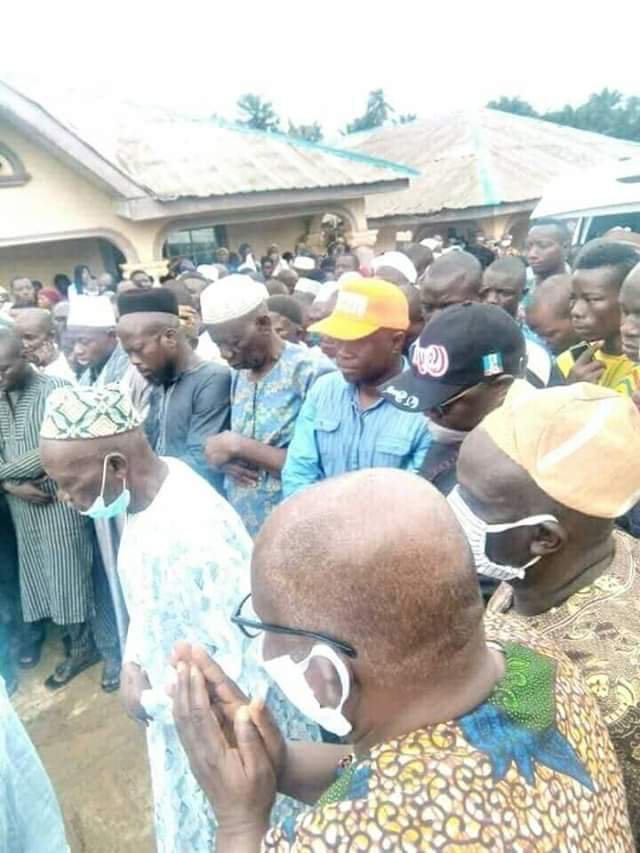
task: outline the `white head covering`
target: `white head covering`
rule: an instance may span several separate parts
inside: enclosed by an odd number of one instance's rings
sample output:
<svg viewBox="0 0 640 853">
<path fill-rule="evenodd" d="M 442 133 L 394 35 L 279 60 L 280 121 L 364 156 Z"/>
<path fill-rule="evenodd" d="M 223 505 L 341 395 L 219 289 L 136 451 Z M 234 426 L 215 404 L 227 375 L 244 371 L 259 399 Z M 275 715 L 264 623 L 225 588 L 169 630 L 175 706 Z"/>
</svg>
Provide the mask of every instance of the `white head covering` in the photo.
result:
<svg viewBox="0 0 640 853">
<path fill-rule="evenodd" d="M 356 271 L 348 271 L 342 274 L 341 274 L 337 281 L 337 286 L 340 287 L 345 284 L 359 279 L 363 278 L 362 274 Z"/>
<path fill-rule="evenodd" d="M 238 274 L 232 274 L 207 287 L 200 296 L 202 317 L 205 324 L 218 324 L 237 319 L 248 315 L 266 301 L 269 295 L 265 286 L 246 275 Z"/>
<path fill-rule="evenodd" d="M 306 256 L 299 255 L 294 259 L 293 264 L 294 269 L 306 272 L 314 270 L 316 267 L 316 263 L 314 259 L 310 257 Z"/>
<path fill-rule="evenodd" d="M 219 277 L 219 271 L 214 265 L 208 264 L 202 264 L 197 267 L 197 272 L 209 281 L 214 282 L 218 281 Z"/>
<path fill-rule="evenodd" d="M 310 294 L 310 295 L 317 296 L 322 287 L 321 283 L 305 277 L 300 277 L 296 283 L 294 288 L 294 292 Z"/>
<path fill-rule="evenodd" d="M 314 303 L 327 303 L 339 288 L 340 281 L 346 276 L 350 275 L 350 273 L 344 273 L 338 282 L 332 281 L 321 285 L 320 289 L 314 300 Z"/>
<path fill-rule="evenodd" d="M 79 294 L 69 302 L 69 310 L 67 322 L 67 327 L 80 327 L 85 328 L 108 329 L 115 328 L 117 321 L 114 307 L 108 296 L 104 295 L 94 296 Z"/>
<path fill-rule="evenodd" d="M 390 251 L 376 257 L 373 263 L 373 270 L 376 274 L 381 267 L 391 267 L 401 273 L 411 284 L 415 284 L 417 279 L 417 271 L 413 263 L 410 258 L 401 252 L 395 251 Z"/>
</svg>

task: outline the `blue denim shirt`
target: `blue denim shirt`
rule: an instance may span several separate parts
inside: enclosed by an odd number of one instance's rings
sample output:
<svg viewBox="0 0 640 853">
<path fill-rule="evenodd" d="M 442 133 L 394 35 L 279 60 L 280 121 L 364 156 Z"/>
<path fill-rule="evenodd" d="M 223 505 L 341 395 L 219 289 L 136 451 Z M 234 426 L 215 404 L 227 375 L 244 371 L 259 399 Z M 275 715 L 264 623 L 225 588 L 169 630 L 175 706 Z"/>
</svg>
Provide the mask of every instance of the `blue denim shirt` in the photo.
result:
<svg viewBox="0 0 640 853">
<path fill-rule="evenodd" d="M 360 409 L 356 386 L 345 381 L 341 373 L 333 372 L 318 379 L 308 394 L 299 415 L 282 474 L 283 492 L 286 497 L 318 481 L 347 472 L 376 467 L 389 467 L 419 472 L 431 440 L 426 419 L 419 414 L 403 412 L 381 398 L 365 410 Z"/>
</svg>

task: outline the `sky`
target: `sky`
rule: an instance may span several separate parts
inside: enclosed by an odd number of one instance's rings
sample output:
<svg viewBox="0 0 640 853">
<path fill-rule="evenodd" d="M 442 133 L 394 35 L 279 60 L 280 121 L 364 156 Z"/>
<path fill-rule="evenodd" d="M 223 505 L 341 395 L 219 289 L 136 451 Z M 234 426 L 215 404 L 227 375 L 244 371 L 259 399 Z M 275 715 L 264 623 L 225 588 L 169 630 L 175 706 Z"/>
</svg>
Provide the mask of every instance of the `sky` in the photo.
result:
<svg viewBox="0 0 640 853">
<path fill-rule="evenodd" d="M 587 3 L 540 0 L 536 3 L 466 2 L 433 5 L 421 0 L 405 0 L 405 4 L 327 0 L 306 4 L 297 0 L 253 0 L 181 0 L 168 3 L 145 0 L 62 0 L 46 5 L 40 0 L 21 0 L 3 9 L 0 78 L 19 87 L 20 83 L 110 92 L 129 101 L 162 105 L 189 113 L 237 118 L 236 99 L 249 91 L 271 100 L 280 116 L 300 124 L 319 120 L 329 138 L 364 109 L 369 90 L 380 88 L 398 112 L 412 112 L 424 117 L 449 110 L 479 106 L 500 95 L 519 95 L 541 110 L 579 102 L 605 86 L 640 96 L 638 53 L 640 1 L 618 0 L 614 19 L 608 20 L 602 6 L 592 14 Z"/>
</svg>

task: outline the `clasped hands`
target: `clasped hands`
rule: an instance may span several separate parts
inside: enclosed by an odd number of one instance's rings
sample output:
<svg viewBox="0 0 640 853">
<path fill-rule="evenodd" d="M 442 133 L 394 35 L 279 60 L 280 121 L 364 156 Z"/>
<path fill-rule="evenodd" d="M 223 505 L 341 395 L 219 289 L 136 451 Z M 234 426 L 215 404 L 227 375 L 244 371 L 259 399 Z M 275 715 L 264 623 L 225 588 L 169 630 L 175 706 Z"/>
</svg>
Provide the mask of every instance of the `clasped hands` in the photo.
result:
<svg viewBox="0 0 640 853">
<path fill-rule="evenodd" d="M 170 660 L 177 673 L 177 681 L 166 689 L 173 700 L 173 713 L 179 737 L 187 755 L 192 772 L 213 807 L 219 824 L 217 843 L 219 850 L 259 850 L 261 840 L 268 828 L 270 814 L 276 794 L 278 778 L 286 761 L 286 744 L 263 699 L 249 699 L 202 647 L 178 643 Z"/>
</svg>

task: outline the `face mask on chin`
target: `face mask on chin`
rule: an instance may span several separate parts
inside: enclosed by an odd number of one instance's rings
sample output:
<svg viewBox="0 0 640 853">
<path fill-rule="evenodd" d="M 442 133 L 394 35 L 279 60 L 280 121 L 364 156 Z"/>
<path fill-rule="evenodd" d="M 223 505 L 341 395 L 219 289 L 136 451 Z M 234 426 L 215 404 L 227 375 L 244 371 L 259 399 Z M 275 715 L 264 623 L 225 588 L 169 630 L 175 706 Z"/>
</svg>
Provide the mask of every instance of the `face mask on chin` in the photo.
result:
<svg viewBox="0 0 640 853">
<path fill-rule="evenodd" d="M 489 524 L 475 514 L 461 495 L 459 486 L 456 486 L 449 495 L 447 500 L 466 536 L 469 543 L 477 570 L 479 574 L 501 581 L 509 581 L 524 578 L 526 570 L 540 560 L 541 556 L 534 557 L 522 566 L 515 566 L 499 564 L 489 558 L 486 552 L 486 540 L 488 534 L 497 534 L 526 526 L 533 526 L 545 522 L 559 522 L 554 516 L 545 514 L 527 517 L 516 522 L 501 524 Z"/>
<path fill-rule="evenodd" d="M 258 645 L 258 656 L 264 669 L 288 699 L 300 712 L 326 730 L 340 737 L 346 736 L 352 729 L 352 725 L 342 712 L 350 692 L 350 677 L 346 666 L 334 649 L 323 643 L 315 644 L 307 656 L 302 661 L 294 661 L 288 654 L 265 660 L 263 652 L 264 634 Z M 306 672 L 312 660 L 321 657 L 329 660 L 338 673 L 341 686 L 341 697 L 337 707 L 322 707 L 305 677 Z"/>
<path fill-rule="evenodd" d="M 121 494 L 107 506 L 104 501 L 104 492 L 106 481 L 106 475 L 107 465 L 109 460 L 113 454 L 107 454 L 104 459 L 103 466 L 103 472 L 101 490 L 99 495 L 88 509 L 80 514 L 94 520 L 107 519 L 126 513 L 130 503 L 130 494 L 125 481 Z"/>
<path fill-rule="evenodd" d="M 428 428 L 435 442 L 447 445 L 460 444 L 464 441 L 469 432 L 457 430 L 439 425 L 434 420 L 428 419 Z"/>
</svg>

